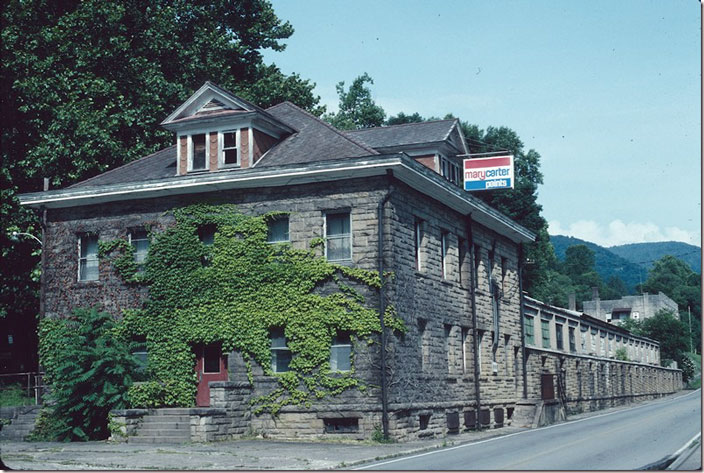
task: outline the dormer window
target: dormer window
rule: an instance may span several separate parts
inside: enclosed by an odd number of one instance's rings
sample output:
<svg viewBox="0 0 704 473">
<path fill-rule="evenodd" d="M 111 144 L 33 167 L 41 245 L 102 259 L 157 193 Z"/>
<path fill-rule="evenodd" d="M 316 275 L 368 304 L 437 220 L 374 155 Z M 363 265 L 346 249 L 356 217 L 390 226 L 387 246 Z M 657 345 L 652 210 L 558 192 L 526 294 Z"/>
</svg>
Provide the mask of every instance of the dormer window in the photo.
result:
<svg viewBox="0 0 704 473">
<path fill-rule="evenodd" d="M 206 134 L 195 134 L 190 136 L 189 142 L 190 146 L 189 155 L 189 171 L 197 171 L 206 169 L 207 156 L 206 145 Z"/>
<path fill-rule="evenodd" d="M 221 133 L 219 167 L 240 166 L 239 152 L 240 144 L 239 130 L 229 130 Z"/>
</svg>

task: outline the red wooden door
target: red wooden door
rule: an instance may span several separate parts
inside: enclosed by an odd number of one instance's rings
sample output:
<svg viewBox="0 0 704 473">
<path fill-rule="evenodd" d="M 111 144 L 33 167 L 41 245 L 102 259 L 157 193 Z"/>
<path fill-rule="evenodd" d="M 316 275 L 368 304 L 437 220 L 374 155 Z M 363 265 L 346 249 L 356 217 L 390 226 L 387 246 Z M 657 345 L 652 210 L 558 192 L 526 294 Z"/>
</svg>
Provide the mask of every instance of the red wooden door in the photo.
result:
<svg viewBox="0 0 704 473">
<path fill-rule="evenodd" d="M 200 407 L 208 407 L 210 404 L 210 393 L 208 383 L 212 381 L 227 381 L 228 379 L 226 358 L 222 354 L 220 345 L 199 345 L 195 347 L 196 357 L 196 365 L 195 367 L 198 378 L 198 382 L 196 398 L 196 405 Z"/>
</svg>

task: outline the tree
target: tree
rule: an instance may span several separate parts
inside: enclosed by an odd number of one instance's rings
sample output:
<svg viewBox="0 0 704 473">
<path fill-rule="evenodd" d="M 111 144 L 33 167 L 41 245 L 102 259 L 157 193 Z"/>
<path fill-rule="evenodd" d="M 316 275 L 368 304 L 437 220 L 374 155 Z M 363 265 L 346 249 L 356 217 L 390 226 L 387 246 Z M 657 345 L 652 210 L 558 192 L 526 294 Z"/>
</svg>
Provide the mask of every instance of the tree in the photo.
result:
<svg viewBox="0 0 704 473">
<path fill-rule="evenodd" d="M 391 116 L 386 120 L 385 125 L 389 126 L 402 124 L 413 123 L 418 123 L 426 121 L 426 120 L 416 112 L 410 115 L 407 115 L 403 112 L 399 112 L 396 116 Z"/>
<path fill-rule="evenodd" d="M 537 234 L 536 242 L 525 245 L 525 259 L 530 263 L 525 266 L 524 275 L 524 290 L 535 296 L 548 293 L 547 285 L 551 284 L 548 272 L 555 267 L 554 253 L 547 231 L 547 222 L 541 214 L 542 206 L 537 203 L 538 186 L 543 183 L 543 176 L 540 170 L 540 154 L 532 149 L 525 151 L 523 143 L 515 131 L 506 127 L 488 127 L 485 132 L 477 126 L 462 122 L 462 128 L 472 153 L 481 153 L 503 151 L 514 155 L 515 179 L 514 189 L 494 190 L 479 192 L 474 195 Z"/>
<path fill-rule="evenodd" d="M 338 83 L 336 87 L 339 98 L 339 111 L 336 113 L 331 113 L 324 115 L 324 119 L 337 128 L 343 130 L 349 130 L 367 128 L 380 126 L 384 123 L 385 113 L 382 107 L 376 105 L 372 97 L 371 90 L 365 85 L 366 83 L 373 84 L 373 80 L 366 72 L 354 80 L 346 92 L 344 85 L 344 81 Z"/>
<path fill-rule="evenodd" d="M 278 18 L 267 0 L 193 2 L 184 0 L 155 0 L 147 3 L 136 0 L 98 1 L 10 0 L 3 5 L 0 83 L 3 100 L 2 127 L 1 216 L 4 223 L 39 236 L 41 231 L 37 216 L 19 207 L 16 194 L 42 190 L 42 177 L 50 178 L 52 187 L 66 186 L 118 166 L 173 143 L 171 134 L 155 126 L 208 79 L 264 107 L 288 99 L 318 115 L 325 111 L 312 91 L 314 84 L 295 75 L 286 76 L 274 65 L 264 65 L 261 49 L 284 50 L 283 41 L 293 34 L 292 26 Z M 0 298 L 0 312 L 31 320 L 37 311 L 37 284 L 30 276 L 40 259 L 29 242 L 14 243 L 3 234 L 0 238 L 3 261 L 14 263 L 0 265 L 0 276 L 4 282 Z"/>
<path fill-rule="evenodd" d="M 642 335 L 660 342 L 661 364 L 664 366 L 668 365 L 670 361 L 676 361 L 681 370 L 683 368 L 683 379 L 686 383 L 692 375 L 686 368 L 689 364 L 684 360 L 688 358 L 686 353 L 689 349 L 689 334 L 688 327 L 676 317 L 673 313 L 663 310 L 656 312 L 655 316 L 643 320 L 641 324 L 641 333 Z"/>
<path fill-rule="evenodd" d="M 100 440 L 109 437 L 108 415 L 111 410 L 127 408 L 127 389 L 132 383 L 132 373 L 136 367 L 136 361 L 129 351 L 129 344 L 119 336 L 120 327 L 109 314 L 92 309 L 77 309 L 71 319 L 43 319 L 40 325 L 41 338 L 40 351 L 41 361 L 46 370 L 46 380 L 49 384 L 53 425 L 48 430 L 49 436 L 61 440 Z"/>
</svg>

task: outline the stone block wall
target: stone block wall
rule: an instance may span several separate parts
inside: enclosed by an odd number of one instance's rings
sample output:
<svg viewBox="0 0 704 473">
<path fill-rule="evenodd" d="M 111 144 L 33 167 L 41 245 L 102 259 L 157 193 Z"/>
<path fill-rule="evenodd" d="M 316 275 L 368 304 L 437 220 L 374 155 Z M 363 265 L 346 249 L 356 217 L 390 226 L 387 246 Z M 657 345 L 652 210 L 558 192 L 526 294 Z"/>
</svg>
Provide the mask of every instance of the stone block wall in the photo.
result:
<svg viewBox="0 0 704 473">
<path fill-rule="evenodd" d="M 559 353 L 552 351 L 527 347 L 527 359 L 528 399 L 541 399 L 542 375 L 551 375 L 556 399 L 561 399 L 568 414 L 596 410 L 642 400 L 655 398 L 682 390 L 681 371 L 657 366 L 625 361 L 581 355 Z"/>
</svg>

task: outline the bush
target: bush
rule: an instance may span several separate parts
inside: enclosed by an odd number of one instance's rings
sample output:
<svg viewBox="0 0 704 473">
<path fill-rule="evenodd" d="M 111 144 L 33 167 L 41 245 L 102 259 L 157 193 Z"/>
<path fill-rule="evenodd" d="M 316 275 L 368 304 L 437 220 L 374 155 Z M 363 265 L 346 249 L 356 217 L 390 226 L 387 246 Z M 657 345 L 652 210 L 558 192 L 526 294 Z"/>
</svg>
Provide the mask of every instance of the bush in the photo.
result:
<svg viewBox="0 0 704 473">
<path fill-rule="evenodd" d="M 132 374 L 136 368 L 136 361 L 130 352 L 129 343 L 119 336 L 119 325 L 109 314 L 92 309 L 77 309 L 70 319 L 44 319 L 40 324 L 40 357 L 46 370 L 46 379 L 50 387 L 48 402 L 51 406 L 51 419 L 47 419 L 46 435 L 61 440 L 99 440 L 109 437 L 108 415 L 111 410 L 127 408 L 127 391 L 132 382 Z"/>
<path fill-rule="evenodd" d="M 26 396 L 26 390 L 18 383 L 2 386 L 0 386 L 0 407 L 11 406 L 22 406 L 35 404 L 35 398 Z"/>
</svg>

